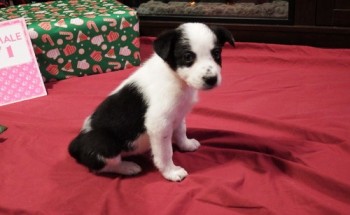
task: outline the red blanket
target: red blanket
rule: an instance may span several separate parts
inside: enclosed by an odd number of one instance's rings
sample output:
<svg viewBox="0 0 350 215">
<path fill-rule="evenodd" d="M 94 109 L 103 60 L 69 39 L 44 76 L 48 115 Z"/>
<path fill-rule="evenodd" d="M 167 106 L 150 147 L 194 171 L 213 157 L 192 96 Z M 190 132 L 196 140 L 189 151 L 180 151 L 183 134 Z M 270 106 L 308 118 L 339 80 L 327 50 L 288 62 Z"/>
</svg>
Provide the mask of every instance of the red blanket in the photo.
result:
<svg viewBox="0 0 350 215">
<path fill-rule="evenodd" d="M 135 69 L 61 81 L 47 84 L 48 96 L 0 107 L 0 124 L 9 127 L 0 137 L 0 214 L 209 214 L 245 214 L 310 215 L 349 214 L 350 208 L 350 50 L 322 49 L 309 47 L 246 43 L 238 43 L 236 48 L 225 47 L 223 54 L 223 83 L 219 88 L 200 93 L 200 100 L 188 117 L 188 136 L 198 139 L 202 144 L 198 151 L 185 153 L 174 151 L 174 162 L 184 167 L 190 174 L 184 181 L 177 183 L 166 181 L 155 168 L 147 155 L 129 158 L 143 166 L 143 174 L 134 177 L 100 176 L 92 174 L 84 167 L 78 164 L 68 155 L 67 148 L 70 141 L 79 131 L 83 121 L 105 97 L 112 90 Z M 141 52 L 144 60 L 151 52 L 151 38 L 143 38 Z"/>
</svg>

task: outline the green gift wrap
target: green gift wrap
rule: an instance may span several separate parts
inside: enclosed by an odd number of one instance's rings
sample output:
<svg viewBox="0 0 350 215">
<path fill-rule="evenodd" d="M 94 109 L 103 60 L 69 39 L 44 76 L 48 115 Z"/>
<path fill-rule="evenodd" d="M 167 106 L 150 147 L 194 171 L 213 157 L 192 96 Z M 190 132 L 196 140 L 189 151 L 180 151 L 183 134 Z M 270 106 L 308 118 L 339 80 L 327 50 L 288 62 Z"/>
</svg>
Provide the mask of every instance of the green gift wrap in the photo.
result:
<svg viewBox="0 0 350 215">
<path fill-rule="evenodd" d="M 72 0 L 66 1 L 62 0 L 58 1 L 6 7 L 0 10 L 0 21 L 21 17 L 25 18 L 29 31 L 29 33 L 44 81 L 59 80 L 75 76 L 82 76 L 118 70 L 135 66 L 140 65 L 140 57 L 139 48 L 140 44 L 139 35 L 139 22 L 137 16 L 136 11 L 114 0 Z"/>
</svg>

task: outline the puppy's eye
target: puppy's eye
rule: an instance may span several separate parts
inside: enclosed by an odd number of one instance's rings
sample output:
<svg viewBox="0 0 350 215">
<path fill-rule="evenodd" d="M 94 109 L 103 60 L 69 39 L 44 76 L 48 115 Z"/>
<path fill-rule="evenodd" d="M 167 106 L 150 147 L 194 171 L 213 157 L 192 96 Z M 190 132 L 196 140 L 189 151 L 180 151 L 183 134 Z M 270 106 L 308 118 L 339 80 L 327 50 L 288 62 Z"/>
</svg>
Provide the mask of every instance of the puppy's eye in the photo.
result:
<svg viewBox="0 0 350 215">
<path fill-rule="evenodd" d="M 196 57 L 194 53 L 190 51 L 189 51 L 187 52 L 183 55 L 183 57 L 184 61 L 188 64 L 190 64 L 194 62 L 195 58 Z"/>
<path fill-rule="evenodd" d="M 213 58 L 219 60 L 217 59 L 221 59 L 221 48 L 216 48 L 212 50 L 212 54 Z"/>
</svg>

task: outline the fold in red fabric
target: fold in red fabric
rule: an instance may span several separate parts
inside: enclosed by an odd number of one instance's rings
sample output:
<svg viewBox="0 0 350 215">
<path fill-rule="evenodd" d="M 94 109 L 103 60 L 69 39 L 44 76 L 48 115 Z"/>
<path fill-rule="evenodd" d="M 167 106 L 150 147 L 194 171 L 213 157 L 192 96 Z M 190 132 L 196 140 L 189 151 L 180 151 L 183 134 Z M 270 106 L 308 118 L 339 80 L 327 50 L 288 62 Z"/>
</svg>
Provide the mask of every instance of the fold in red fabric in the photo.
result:
<svg viewBox="0 0 350 215">
<path fill-rule="evenodd" d="M 123 177 L 114 175 L 100 176 L 91 173 L 84 167 L 78 164 L 68 155 L 67 148 L 70 141 L 79 131 L 84 119 L 118 84 L 132 73 L 135 69 L 66 80 L 47 84 L 48 96 L 0 107 L 0 123 L 9 128 L 0 137 L 0 214 L 209 214 L 245 214 L 258 215 L 262 214 L 309 215 L 349 214 L 350 203 L 350 49 L 323 49 L 311 47 L 248 43 L 237 43 L 236 49 L 226 46 L 223 51 L 223 84 L 214 90 L 201 92 L 199 101 L 187 119 L 188 136 L 199 140 L 202 145 L 197 152 L 182 153 L 175 149 L 174 162 L 187 170 L 190 174 L 183 182 L 175 183 L 166 181 L 154 167 L 149 154 L 130 158 L 142 166 L 142 174 L 132 177 Z M 152 38 L 141 38 L 141 53 L 144 61 L 152 53 Z"/>
</svg>

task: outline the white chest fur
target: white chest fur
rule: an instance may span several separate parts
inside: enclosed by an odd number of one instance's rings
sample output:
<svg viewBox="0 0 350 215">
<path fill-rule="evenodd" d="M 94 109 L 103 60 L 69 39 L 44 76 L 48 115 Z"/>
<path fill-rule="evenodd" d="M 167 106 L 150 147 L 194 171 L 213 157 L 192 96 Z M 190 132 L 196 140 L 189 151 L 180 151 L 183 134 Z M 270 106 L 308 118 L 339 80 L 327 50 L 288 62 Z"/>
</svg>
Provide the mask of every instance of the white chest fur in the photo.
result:
<svg viewBox="0 0 350 215">
<path fill-rule="evenodd" d="M 136 82 L 140 87 L 140 89 L 148 104 L 148 108 L 145 117 L 146 134 L 140 135 L 140 137 L 132 143 L 134 151 L 122 154 L 126 156 L 129 155 L 142 153 L 150 149 L 149 138 L 148 132 L 156 133 L 154 132 L 172 134 L 173 130 L 177 129 L 183 122 L 186 115 L 191 109 L 193 105 L 197 100 L 197 90 L 189 86 L 173 71 L 166 65 L 159 61 L 163 61 L 156 54 L 144 64 L 147 64 L 131 76 L 126 82 Z M 147 68 L 147 70 L 143 70 L 143 68 Z M 163 130 L 169 130 L 166 132 Z"/>
</svg>

